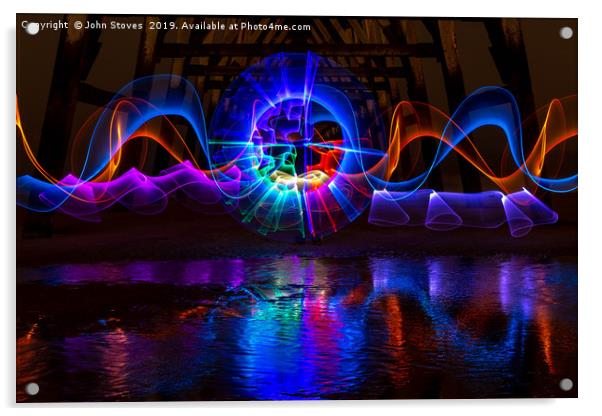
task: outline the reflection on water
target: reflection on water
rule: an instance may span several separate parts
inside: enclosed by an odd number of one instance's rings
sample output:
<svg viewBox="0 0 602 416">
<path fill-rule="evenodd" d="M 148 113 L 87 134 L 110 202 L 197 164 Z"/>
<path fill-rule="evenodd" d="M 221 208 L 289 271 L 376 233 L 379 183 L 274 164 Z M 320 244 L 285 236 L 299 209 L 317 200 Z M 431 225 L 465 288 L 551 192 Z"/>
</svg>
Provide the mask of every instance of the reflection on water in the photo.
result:
<svg viewBox="0 0 602 416">
<path fill-rule="evenodd" d="M 524 257 L 480 258 L 431 257 L 424 259 L 386 258 L 318 259 L 290 257 L 279 259 L 232 259 L 173 262 L 138 262 L 123 264 L 62 265 L 43 268 L 21 268 L 18 273 L 17 400 L 184 400 L 461 397 L 539 397 L 576 396 L 576 390 L 564 394 L 558 387 L 559 380 L 569 376 L 576 382 L 577 318 L 577 268 L 575 263 L 554 261 L 536 262 Z M 24 386 L 33 380 L 41 386 L 40 394 L 32 399 L 24 395 Z"/>
</svg>

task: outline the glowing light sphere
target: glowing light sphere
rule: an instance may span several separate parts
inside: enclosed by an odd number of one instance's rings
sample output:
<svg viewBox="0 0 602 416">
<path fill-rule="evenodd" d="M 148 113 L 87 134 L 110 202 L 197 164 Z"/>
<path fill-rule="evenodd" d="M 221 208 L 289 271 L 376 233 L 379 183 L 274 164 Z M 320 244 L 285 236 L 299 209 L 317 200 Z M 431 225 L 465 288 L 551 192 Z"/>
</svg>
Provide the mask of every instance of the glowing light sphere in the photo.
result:
<svg viewBox="0 0 602 416">
<path fill-rule="evenodd" d="M 243 224 L 263 235 L 286 240 L 308 240 L 319 239 L 340 229 L 358 217 L 370 202 L 373 190 L 367 177 L 382 177 L 386 166 L 386 156 L 383 151 L 386 140 L 376 101 L 356 77 L 332 61 L 311 53 L 303 54 L 281 53 L 268 57 L 245 70 L 225 92 L 212 118 L 208 140 L 209 157 L 214 168 L 236 167 L 241 171 L 240 188 L 236 194 L 226 194 L 225 203 L 237 207 L 232 212 Z"/>
</svg>

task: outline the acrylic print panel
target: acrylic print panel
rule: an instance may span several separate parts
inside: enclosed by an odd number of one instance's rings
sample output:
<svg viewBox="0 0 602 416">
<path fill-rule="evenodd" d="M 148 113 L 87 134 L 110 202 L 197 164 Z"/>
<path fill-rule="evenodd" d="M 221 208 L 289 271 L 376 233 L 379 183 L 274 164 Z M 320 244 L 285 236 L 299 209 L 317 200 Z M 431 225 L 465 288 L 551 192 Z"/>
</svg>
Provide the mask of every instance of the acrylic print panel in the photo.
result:
<svg viewBox="0 0 602 416">
<path fill-rule="evenodd" d="M 340 17 L 77 15 L 17 15 L 16 197 L 17 201 L 17 402 L 205 400 L 251 400 L 577 397 L 577 23 L 576 19 Z"/>
</svg>

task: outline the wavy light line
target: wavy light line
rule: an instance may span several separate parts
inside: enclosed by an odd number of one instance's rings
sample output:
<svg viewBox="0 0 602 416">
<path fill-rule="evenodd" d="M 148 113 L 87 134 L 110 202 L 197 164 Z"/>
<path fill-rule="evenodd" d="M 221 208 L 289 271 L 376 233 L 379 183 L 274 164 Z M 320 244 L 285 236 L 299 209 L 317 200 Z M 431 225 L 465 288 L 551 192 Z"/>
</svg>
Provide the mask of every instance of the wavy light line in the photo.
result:
<svg viewBox="0 0 602 416">
<path fill-rule="evenodd" d="M 558 178 L 566 142 L 577 137 L 576 119 L 569 110 L 576 104 L 575 96 L 555 100 L 527 121 L 543 116 L 540 132 L 526 152 L 519 108 L 510 91 L 497 87 L 484 87 L 469 95 L 451 116 L 426 103 L 403 101 L 394 107 L 387 140 L 374 98 L 352 75 L 329 60 L 310 54 L 276 54 L 245 70 L 224 94 L 212 120 L 209 135 L 197 90 L 186 80 L 173 76 L 144 77 L 126 85 L 102 111 L 94 114 L 95 120 L 88 120 L 77 135 L 71 160 L 73 173 L 61 179 L 53 177 L 37 159 L 25 133 L 17 101 L 16 125 L 24 151 L 39 178 L 24 174 L 17 178 L 17 204 L 31 210 L 45 212 L 57 210 L 82 219 L 97 219 L 100 212 L 117 203 L 141 213 L 158 213 L 166 206 L 168 197 L 177 192 L 202 205 L 221 203 L 244 224 L 261 234 L 284 239 L 315 239 L 333 233 L 354 220 L 371 203 L 369 222 L 380 225 L 423 225 L 435 229 L 452 229 L 461 225 L 488 228 L 507 223 L 513 236 L 522 236 L 535 225 L 555 222 L 558 216 L 534 196 L 537 189 L 562 193 L 577 189 L 577 174 Z M 448 193 L 421 189 L 434 170 L 453 152 L 463 158 L 501 191 L 476 194 Z M 502 165 L 513 164 L 513 170 L 496 173 L 469 135 L 486 125 L 502 129 L 507 144 L 500 159 Z M 154 177 L 141 173 L 151 141 L 156 143 L 178 164 Z M 185 120 L 198 142 L 204 161 L 197 160 L 176 125 L 174 117 Z M 123 157 L 126 145 L 136 140 L 144 143 L 138 167 L 126 170 Z M 413 151 L 422 140 L 438 140 L 434 157 L 421 168 L 422 154 Z M 73 168 L 82 142 L 86 144 L 85 157 L 78 170 Z M 559 153 L 555 167 L 548 160 L 552 151 Z M 403 154 L 410 154 L 410 164 L 401 163 Z M 555 174 L 544 178 L 544 167 Z M 332 69 L 340 71 L 340 77 L 332 77 Z M 161 97 L 152 95 L 152 91 L 162 91 Z M 93 132 L 86 133 L 94 121 Z"/>
</svg>

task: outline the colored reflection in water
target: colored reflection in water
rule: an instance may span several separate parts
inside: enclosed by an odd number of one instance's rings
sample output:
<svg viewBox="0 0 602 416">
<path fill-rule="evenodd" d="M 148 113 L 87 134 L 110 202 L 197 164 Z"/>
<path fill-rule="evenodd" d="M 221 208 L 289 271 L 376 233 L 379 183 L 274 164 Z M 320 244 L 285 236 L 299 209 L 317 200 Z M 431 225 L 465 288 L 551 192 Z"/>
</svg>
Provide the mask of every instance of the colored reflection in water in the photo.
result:
<svg viewBox="0 0 602 416">
<path fill-rule="evenodd" d="M 576 390 L 565 394 L 558 389 L 558 381 L 566 376 L 576 380 L 577 342 L 577 265 L 572 261 L 536 260 L 524 257 L 430 257 L 422 259 L 380 257 L 320 259 L 291 257 L 276 259 L 232 259 L 114 264 L 72 265 L 19 269 L 18 278 L 17 400 L 163 400 L 488 397 L 550 397 L 576 394 Z M 40 395 L 30 399 L 23 392 L 24 385 L 34 380 L 41 386 Z"/>
</svg>

